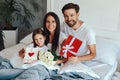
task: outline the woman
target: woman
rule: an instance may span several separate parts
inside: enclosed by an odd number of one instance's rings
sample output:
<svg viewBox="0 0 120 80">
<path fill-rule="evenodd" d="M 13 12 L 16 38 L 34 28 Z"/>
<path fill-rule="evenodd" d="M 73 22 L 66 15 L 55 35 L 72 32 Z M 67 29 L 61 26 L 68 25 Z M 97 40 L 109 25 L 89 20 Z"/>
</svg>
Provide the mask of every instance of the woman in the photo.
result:
<svg viewBox="0 0 120 80">
<path fill-rule="evenodd" d="M 45 15 L 43 23 L 43 28 L 46 35 L 46 39 L 45 43 L 53 53 L 54 53 L 58 56 L 60 56 L 59 53 L 62 45 L 66 37 L 64 33 L 60 32 L 60 22 L 58 16 L 53 12 L 49 12 Z M 56 64 L 59 64 L 67 60 L 65 59 L 60 59 L 62 60 L 57 60 Z"/>
</svg>

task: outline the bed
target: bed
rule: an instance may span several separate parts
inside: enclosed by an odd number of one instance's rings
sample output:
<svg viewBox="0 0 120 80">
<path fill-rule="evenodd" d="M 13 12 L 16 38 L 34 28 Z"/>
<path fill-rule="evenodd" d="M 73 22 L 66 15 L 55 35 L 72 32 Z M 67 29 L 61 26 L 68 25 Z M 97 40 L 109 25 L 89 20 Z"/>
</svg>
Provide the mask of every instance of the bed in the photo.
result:
<svg viewBox="0 0 120 80">
<path fill-rule="evenodd" d="M 111 80 L 112 77 L 117 68 L 118 62 L 118 58 L 117 56 L 120 52 L 120 42 L 112 39 L 107 39 L 102 37 L 98 37 L 97 35 L 96 39 L 97 45 L 97 54 L 96 58 L 90 61 L 85 62 L 85 64 L 89 67 L 90 67 L 91 70 L 99 76 L 100 76 L 100 80 Z M 9 75 L 8 79 L 12 78 L 23 72 L 23 69 L 21 69 L 22 61 L 22 60 L 18 55 L 18 51 L 22 48 L 29 44 L 32 40 L 32 33 L 31 33 L 21 40 L 18 44 L 0 51 L 0 56 L 2 56 L 2 57 L 7 59 L 11 61 L 10 62 L 14 68 L 14 70 L 13 68 L 11 72 L 11 69 L 7 69 L 7 73 L 3 73 L 6 74 L 8 77 Z M 4 80 L 8 78 L 6 77 L 2 74 L 2 73 L 6 71 L 6 69 L 0 69 L 0 80 L 2 79 Z M 64 73 L 66 71 L 70 71 L 71 69 L 72 68 L 68 68 L 68 69 L 64 71 L 63 69 Z M 13 71 L 15 73 L 10 73 Z"/>
</svg>

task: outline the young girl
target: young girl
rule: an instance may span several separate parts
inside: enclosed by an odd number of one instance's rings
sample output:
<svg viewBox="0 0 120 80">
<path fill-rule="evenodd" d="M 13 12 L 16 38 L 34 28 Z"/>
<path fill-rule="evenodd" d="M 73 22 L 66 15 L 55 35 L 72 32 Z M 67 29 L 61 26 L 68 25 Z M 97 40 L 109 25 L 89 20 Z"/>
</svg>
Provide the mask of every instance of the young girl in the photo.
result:
<svg viewBox="0 0 120 80">
<path fill-rule="evenodd" d="M 47 50 L 48 52 L 48 47 L 44 45 L 45 41 L 46 38 L 44 32 L 40 29 L 42 28 L 38 28 L 34 30 L 32 36 L 33 42 L 26 47 L 26 48 L 30 48 L 28 47 L 33 48 L 38 48 L 38 49 L 46 52 Z M 23 49 L 19 51 L 19 55 L 22 59 L 24 57 L 25 49 L 23 47 Z"/>
</svg>

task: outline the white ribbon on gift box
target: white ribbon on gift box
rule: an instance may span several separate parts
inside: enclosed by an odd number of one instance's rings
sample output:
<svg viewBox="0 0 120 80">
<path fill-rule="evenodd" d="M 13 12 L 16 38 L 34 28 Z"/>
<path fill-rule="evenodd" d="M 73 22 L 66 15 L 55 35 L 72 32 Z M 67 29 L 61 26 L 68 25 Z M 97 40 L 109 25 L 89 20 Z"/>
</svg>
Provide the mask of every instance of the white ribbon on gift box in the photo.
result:
<svg viewBox="0 0 120 80">
<path fill-rule="evenodd" d="M 69 45 L 63 46 L 64 50 L 61 52 L 65 53 L 63 55 L 66 59 L 67 57 L 67 53 L 68 51 L 73 54 L 75 54 L 73 55 L 77 54 L 69 49 L 73 49 L 75 47 L 73 46 L 72 45 L 73 41 L 74 43 L 75 37 L 73 37 L 72 40 L 71 40 Z"/>
</svg>

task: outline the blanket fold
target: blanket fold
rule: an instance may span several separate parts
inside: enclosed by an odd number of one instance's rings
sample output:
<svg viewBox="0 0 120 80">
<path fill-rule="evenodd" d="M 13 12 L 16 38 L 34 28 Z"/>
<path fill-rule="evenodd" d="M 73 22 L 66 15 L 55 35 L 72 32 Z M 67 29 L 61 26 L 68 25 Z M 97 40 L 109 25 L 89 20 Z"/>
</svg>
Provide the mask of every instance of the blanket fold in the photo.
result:
<svg viewBox="0 0 120 80">
<path fill-rule="evenodd" d="M 9 60 L 0 56 L 0 80 L 10 80 L 14 78 L 24 71 L 23 69 L 14 69 Z"/>
<path fill-rule="evenodd" d="M 13 80 L 100 80 L 100 79 L 93 77 L 82 72 L 68 72 L 60 74 L 58 74 L 58 70 L 57 69 L 55 70 L 49 70 L 44 66 L 39 64 L 37 65 L 36 65 L 30 68 L 25 71 L 20 75 Z"/>
<path fill-rule="evenodd" d="M 14 68 L 13 67 L 12 65 L 11 65 L 9 60 L 0 56 L 0 69 Z"/>
<path fill-rule="evenodd" d="M 96 78 L 82 72 L 67 72 L 60 74 L 58 74 L 59 69 L 58 71 L 58 69 L 51 70 L 47 69 L 44 65 L 38 64 L 31 67 L 27 69 L 20 69 L 16 68 L 16 69 L 11 66 L 13 65 L 11 65 L 9 60 L 4 58 L 0 57 L 0 80 L 9 80 L 7 79 L 12 80 L 101 80 L 97 78 Z"/>
</svg>

